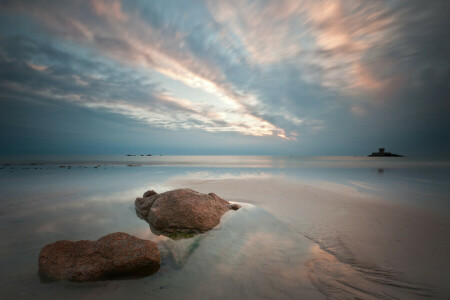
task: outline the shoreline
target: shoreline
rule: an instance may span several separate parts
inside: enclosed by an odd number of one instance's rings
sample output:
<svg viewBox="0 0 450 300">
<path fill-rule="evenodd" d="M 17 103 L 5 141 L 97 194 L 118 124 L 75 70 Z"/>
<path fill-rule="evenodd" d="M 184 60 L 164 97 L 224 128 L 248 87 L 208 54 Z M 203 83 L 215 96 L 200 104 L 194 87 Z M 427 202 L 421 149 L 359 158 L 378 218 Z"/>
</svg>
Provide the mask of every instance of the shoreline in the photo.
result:
<svg viewBox="0 0 450 300">
<path fill-rule="evenodd" d="M 450 241 L 444 238 L 450 230 L 450 219 L 444 215 L 398 203 L 393 203 L 375 196 L 362 193 L 353 187 L 330 183 L 321 187 L 289 179 L 269 178 L 223 179 L 177 179 L 170 181 L 169 185 L 186 187 L 203 192 L 213 191 L 228 201 L 245 202 L 259 206 L 272 213 L 280 222 L 284 222 L 293 230 L 315 242 L 326 254 L 320 253 L 321 259 L 309 264 L 311 280 L 321 292 L 328 296 L 339 296 L 342 291 L 356 297 L 375 297 L 388 294 L 394 297 L 443 297 L 450 294 L 450 290 L 448 286 L 450 263 L 447 258 L 450 248 Z"/>
</svg>

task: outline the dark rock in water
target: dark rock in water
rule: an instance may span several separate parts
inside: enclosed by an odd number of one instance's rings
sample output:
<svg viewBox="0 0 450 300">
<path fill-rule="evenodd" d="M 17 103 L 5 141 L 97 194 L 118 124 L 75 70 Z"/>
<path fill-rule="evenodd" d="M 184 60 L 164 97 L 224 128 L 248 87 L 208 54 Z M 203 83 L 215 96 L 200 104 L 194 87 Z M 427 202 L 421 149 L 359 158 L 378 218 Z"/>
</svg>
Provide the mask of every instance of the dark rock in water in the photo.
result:
<svg viewBox="0 0 450 300">
<path fill-rule="evenodd" d="M 161 260 L 159 250 L 154 242 L 140 239 L 125 233 L 117 232 L 105 236 L 95 241 L 82 240 L 74 242 L 65 240 L 56 242 L 45 246 L 41 251 L 39 257 L 39 274 L 43 279 L 52 280 L 66 280 L 78 282 L 103 280 L 118 277 L 136 277 L 149 275 L 155 273 L 159 269 Z"/>
<path fill-rule="evenodd" d="M 232 204 L 213 193 L 206 194 L 200 193 L 190 189 L 178 189 L 159 194 L 155 194 L 149 197 L 137 198 L 135 202 L 136 214 L 150 223 L 159 232 L 170 237 L 175 233 L 202 233 L 210 230 L 219 224 L 222 215 L 231 209 L 237 210 L 240 206 Z"/>
</svg>

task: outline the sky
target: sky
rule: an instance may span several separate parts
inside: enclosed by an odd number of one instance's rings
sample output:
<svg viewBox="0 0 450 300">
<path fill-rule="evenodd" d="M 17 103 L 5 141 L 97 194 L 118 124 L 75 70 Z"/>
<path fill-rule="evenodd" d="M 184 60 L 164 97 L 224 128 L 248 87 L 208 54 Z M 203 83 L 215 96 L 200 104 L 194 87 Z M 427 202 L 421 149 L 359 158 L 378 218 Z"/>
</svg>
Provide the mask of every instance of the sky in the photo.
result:
<svg viewBox="0 0 450 300">
<path fill-rule="evenodd" d="M 450 0 L 417 1 L 289 0 L 245 1 L 173 0 L 167 1 L 109 0 L 0 0 L 0 154 L 159 154 L 366 155 L 380 147 L 409 156 L 433 155 L 449 156 L 450 149 Z"/>
</svg>

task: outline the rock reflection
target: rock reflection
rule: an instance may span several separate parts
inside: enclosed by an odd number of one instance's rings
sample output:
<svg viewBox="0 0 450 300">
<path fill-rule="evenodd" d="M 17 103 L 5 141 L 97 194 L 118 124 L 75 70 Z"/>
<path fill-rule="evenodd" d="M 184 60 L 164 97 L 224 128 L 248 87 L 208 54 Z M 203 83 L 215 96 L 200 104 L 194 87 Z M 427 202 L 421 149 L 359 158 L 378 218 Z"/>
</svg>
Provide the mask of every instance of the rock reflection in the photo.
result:
<svg viewBox="0 0 450 300">
<path fill-rule="evenodd" d="M 146 221 L 149 226 L 151 232 L 155 235 L 161 235 L 169 238 L 173 240 L 177 240 L 188 239 L 195 237 L 199 235 L 199 233 L 189 232 L 183 232 L 177 231 L 168 233 L 157 230 L 147 219 L 143 217 L 137 212 L 136 211 L 136 215 L 141 219 L 145 221 Z"/>
<path fill-rule="evenodd" d="M 170 238 L 162 239 L 159 244 L 159 248 L 161 253 L 161 256 L 169 262 L 173 267 L 177 269 L 181 268 L 185 265 L 189 258 L 194 252 L 198 247 L 204 235 L 197 235 L 192 238 L 187 239 L 187 238 L 176 240 Z"/>
</svg>

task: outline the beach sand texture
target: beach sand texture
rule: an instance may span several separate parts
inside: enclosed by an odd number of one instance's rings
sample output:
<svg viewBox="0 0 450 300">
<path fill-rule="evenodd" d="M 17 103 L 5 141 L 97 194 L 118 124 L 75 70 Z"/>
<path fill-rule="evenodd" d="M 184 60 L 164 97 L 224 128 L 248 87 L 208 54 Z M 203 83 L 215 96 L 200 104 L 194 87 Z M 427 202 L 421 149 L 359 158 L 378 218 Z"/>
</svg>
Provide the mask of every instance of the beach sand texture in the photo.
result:
<svg viewBox="0 0 450 300">
<path fill-rule="evenodd" d="M 323 251 L 317 250 L 318 258 L 308 262 L 309 276 L 316 287 L 327 296 L 348 299 L 358 297 L 365 299 L 376 298 L 395 298 L 410 299 L 426 297 L 446 298 L 450 293 L 450 260 L 448 256 L 450 252 L 450 219 L 446 216 L 438 213 L 394 203 L 360 192 L 356 188 L 328 182 L 321 182 L 314 184 L 307 184 L 285 178 L 264 178 L 205 179 L 174 180 L 171 184 L 175 186 L 184 186 L 203 192 L 214 191 L 229 201 L 247 202 L 261 207 L 274 214 L 276 218 L 285 223 L 292 229 L 317 243 Z"/>
</svg>

